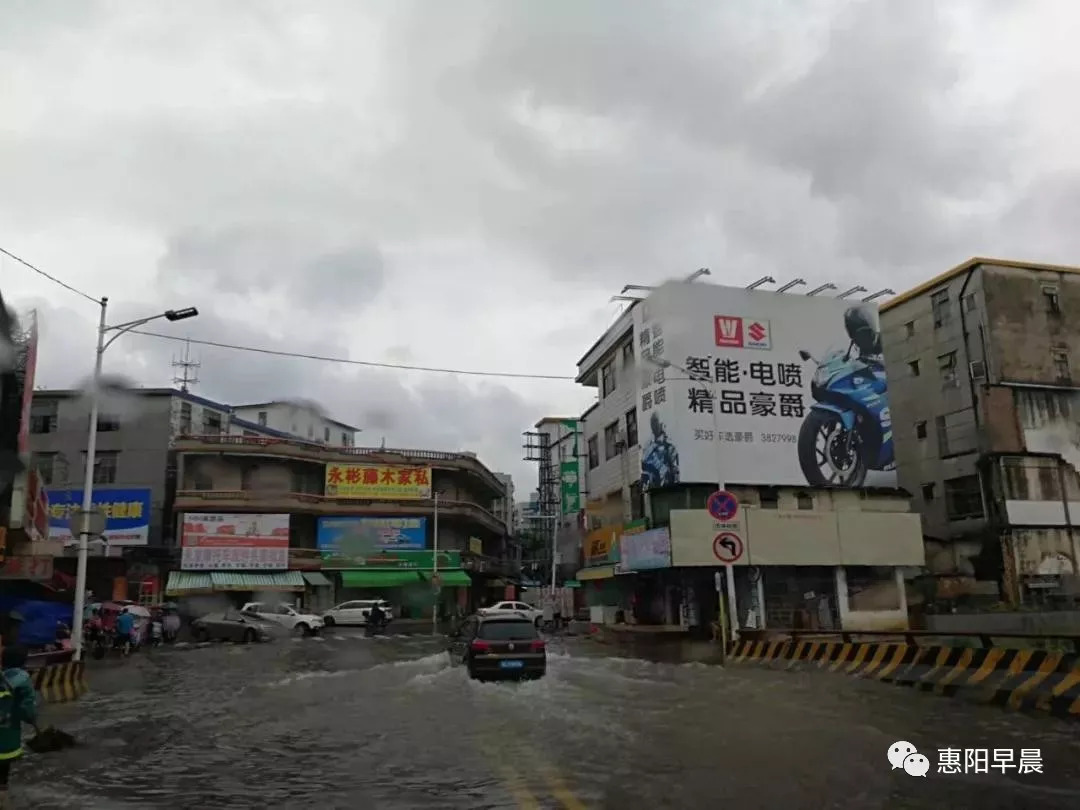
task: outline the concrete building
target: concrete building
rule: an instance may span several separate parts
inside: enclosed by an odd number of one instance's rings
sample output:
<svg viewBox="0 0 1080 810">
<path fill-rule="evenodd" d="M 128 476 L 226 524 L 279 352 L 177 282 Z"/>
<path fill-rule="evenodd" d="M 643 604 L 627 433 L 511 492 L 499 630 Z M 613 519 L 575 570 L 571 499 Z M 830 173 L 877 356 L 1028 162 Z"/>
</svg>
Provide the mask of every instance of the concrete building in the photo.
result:
<svg viewBox="0 0 1080 810">
<path fill-rule="evenodd" d="M 180 436 L 175 442 L 178 485 L 173 508 L 182 521 L 183 569 L 171 575 L 167 591 L 178 596 L 225 590 L 241 601 L 260 588 L 304 592 L 307 603 L 323 607 L 334 601 L 381 596 L 413 617 L 431 615 L 436 553 L 438 549 L 439 601 L 443 608 L 474 608 L 482 598 L 502 598 L 507 586 L 517 579 L 516 555 L 505 514 L 494 509 L 508 498 L 504 483 L 472 454 L 400 449 L 320 446 L 305 439 L 245 440 L 208 436 Z M 265 550 L 255 556 L 241 544 L 213 543 L 206 548 L 187 532 L 205 534 L 207 525 L 222 521 L 235 523 L 239 516 L 269 525 L 287 539 L 288 551 L 268 562 L 268 553 L 278 546 L 266 531 Z"/>
<path fill-rule="evenodd" d="M 549 582 L 552 544 L 547 539 L 555 532 L 554 550 L 557 556 L 557 581 L 572 580 L 581 565 L 581 543 L 587 493 L 584 486 L 586 457 L 583 452 L 581 422 L 575 417 L 544 417 L 535 424 L 534 430 L 525 434 L 526 460 L 538 462 L 538 484 L 535 500 L 530 502 L 531 509 L 523 515 L 534 535 L 542 538 L 544 582 Z"/>
<path fill-rule="evenodd" d="M 893 299 L 880 307 L 900 485 L 913 493 L 927 539 L 927 565 L 933 573 L 1002 582 L 1004 595 L 1012 602 L 1038 602 L 1075 592 L 1080 533 L 1074 526 L 1080 514 L 1080 432 L 1080 329 L 1069 317 L 1080 308 L 1080 268 L 978 258 L 970 260 Z"/>
<path fill-rule="evenodd" d="M 337 447 L 355 447 L 355 435 L 361 429 L 327 417 L 317 404 L 303 401 L 274 401 L 233 406 L 232 413 L 235 418 L 285 434 L 310 441 Z"/>
</svg>

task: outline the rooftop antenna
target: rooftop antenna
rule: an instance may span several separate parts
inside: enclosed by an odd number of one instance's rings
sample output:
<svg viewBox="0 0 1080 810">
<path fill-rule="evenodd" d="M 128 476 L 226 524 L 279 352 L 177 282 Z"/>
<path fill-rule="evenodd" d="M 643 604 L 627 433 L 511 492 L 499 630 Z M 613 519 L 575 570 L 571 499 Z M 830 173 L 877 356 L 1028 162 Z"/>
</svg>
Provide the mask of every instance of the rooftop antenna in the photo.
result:
<svg viewBox="0 0 1080 810">
<path fill-rule="evenodd" d="M 181 369 L 173 377 L 174 384 L 179 384 L 182 392 L 188 392 L 190 386 L 196 385 L 199 381 L 197 373 L 202 364 L 190 359 L 190 341 L 185 339 L 185 344 L 184 353 L 182 359 L 178 360 L 174 358 L 171 364 L 174 369 Z"/>
<path fill-rule="evenodd" d="M 860 285 L 856 285 L 848 290 L 836 296 L 839 300 L 849 295 L 860 292 L 867 292 L 868 290 L 864 287 Z"/>
<path fill-rule="evenodd" d="M 761 278 L 750 284 L 745 289 L 754 290 L 764 284 L 771 283 L 775 283 L 775 279 L 770 276 L 765 276 Z"/>
<path fill-rule="evenodd" d="M 783 293 L 792 288 L 801 285 L 805 285 L 806 281 L 800 278 L 796 278 L 783 285 L 774 292 L 779 293 Z"/>
<path fill-rule="evenodd" d="M 826 283 L 806 293 L 807 296 L 813 296 L 821 292 L 828 290 L 833 290 L 837 289 L 836 285 L 830 283 Z"/>
<path fill-rule="evenodd" d="M 885 295 L 895 295 L 895 291 L 889 288 L 884 288 L 862 299 L 863 302 L 869 302 Z"/>
<path fill-rule="evenodd" d="M 687 282 L 692 282 L 698 278 L 707 275 L 711 275 L 711 269 L 703 267 L 698 269 L 688 276 L 684 281 Z"/>
</svg>

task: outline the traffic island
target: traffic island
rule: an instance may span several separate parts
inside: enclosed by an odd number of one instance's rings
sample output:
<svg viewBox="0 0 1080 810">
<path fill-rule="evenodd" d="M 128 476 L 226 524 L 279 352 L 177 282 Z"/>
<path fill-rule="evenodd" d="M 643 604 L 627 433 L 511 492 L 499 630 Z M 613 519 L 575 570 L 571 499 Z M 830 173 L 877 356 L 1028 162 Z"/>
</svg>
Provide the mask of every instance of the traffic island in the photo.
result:
<svg viewBox="0 0 1080 810">
<path fill-rule="evenodd" d="M 73 652 L 69 650 L 30 655 L 27 664 L 27 670 L 34 686 L 46 703 L 61 703 L 77 700 L 89 690 L 85 672 L 85 662 L 73 660 Z"/>
</svg>

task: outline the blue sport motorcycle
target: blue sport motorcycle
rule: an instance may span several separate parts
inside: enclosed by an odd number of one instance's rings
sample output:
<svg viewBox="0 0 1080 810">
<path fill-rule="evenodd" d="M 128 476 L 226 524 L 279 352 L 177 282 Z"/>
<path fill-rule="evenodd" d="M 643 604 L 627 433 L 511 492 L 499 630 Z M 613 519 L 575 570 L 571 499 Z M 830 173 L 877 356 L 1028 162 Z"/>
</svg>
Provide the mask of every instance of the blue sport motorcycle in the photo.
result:
<svg viewBox="0 0 1080 810">
<path fill-rule="evenodd" d="M 817 366 L 811 381 L 811 395 L 815 401 L 804 420 L 798 438 L 797 447 L 800 466 L 811 486 L 861 487 L 869 470 L 892 470 L 895 466 L 892 430 L 884 365 L 878 357 L 859 355 L 853 342 L 846 350 L 834 349 L 818 361 L 808 351 L 800 350 L 799 354 L 803 361 L 813 361 Z"/>
</svg>

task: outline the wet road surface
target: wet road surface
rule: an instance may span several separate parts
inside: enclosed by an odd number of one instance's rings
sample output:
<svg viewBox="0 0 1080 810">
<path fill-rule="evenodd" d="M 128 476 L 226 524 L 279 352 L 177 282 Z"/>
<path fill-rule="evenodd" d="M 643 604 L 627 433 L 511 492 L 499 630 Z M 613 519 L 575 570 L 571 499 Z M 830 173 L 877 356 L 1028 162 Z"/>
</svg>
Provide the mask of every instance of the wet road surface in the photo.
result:
<svg viewBox="0 0 1080 810">
<path fill-rule="evenodd" d="M 23 758 L 14 773 L 16 806 L 36 808 L 371 808 L 375 810 L 537 808 L 779 808 L 1080 808 L 1080 732 L 1077 725 L 1026 716 L 828 673 L 787 673 L 742 666 L 727 671 L 702 665 L 669 665 L 610 657 L 586 640 L 552 641 L 547 678 L 527 684 L 477 684 L 449 665 L 441 643 L 427 636 L 366 638 L 360 632 L 338 629 L 325 639 L 284 640 L 257 646 L 216 645 L 145 652 L 91 672 L 92 693 L 77 704 L 49 707 L 45 720 L 74 733 L 83 745 L 68 752 Z M 1041 749 L 1044 774 L 938 774 L 937 748 Z M 885 752 L 895 740 L 906 740 L 929 755 L 934 766 L 925 779 L 890 769 Z"/>
</svg>

